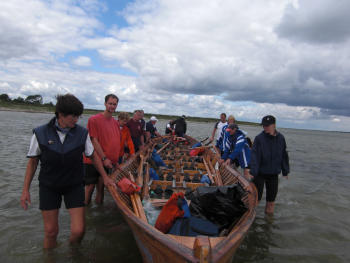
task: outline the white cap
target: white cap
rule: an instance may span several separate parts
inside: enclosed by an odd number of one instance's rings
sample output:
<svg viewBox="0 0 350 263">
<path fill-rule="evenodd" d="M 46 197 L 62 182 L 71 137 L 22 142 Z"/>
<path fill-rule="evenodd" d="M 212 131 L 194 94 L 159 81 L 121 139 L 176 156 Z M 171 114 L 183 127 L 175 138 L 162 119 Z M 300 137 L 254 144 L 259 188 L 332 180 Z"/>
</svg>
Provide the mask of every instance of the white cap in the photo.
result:
<svg viewBox="0 0 350 263">
<path fill-rule="evenodd" d="M 154 116 L 153 116 L 149 119 L 152 121 L 157 121 L 157 118 Z"/>
</svg>

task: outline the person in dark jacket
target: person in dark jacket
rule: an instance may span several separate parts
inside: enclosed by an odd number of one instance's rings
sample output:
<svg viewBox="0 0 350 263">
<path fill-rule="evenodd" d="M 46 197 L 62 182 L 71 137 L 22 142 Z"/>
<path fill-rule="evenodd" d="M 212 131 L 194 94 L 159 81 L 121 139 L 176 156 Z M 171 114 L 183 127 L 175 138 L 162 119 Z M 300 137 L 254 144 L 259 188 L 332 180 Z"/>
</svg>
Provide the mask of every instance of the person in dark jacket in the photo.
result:
<svg viewBox="0 0 350 263">
<path fill-rule="evenodd" d="M 265 213 L 269 214 L 273 214 L 274 210 L 274 204 L 278 190 L 278 175 L 282 172 L 283 177 L 288 179 L 289 169 L 289 160 L 286 142 L 284 136 L 276 130 L 276 120 L 274 116 L 270 115 L 263 117 L 261 125 L 262 124 L 264 131 L 257 135 L 254 141 L 251 154 L 250 173 L 253 177 L 253 181 L 258 191 L 258 199 L 261 200 L 264 188 L 264 184 L 266 184 L 266 202 Z"/>
<path fill-rule="evenodd" d="M 184 137 L 185 133 L 186 135 L 187 125 L 185 120 L 185 116 L 183 114 L 183 116 L 179 118 L 176 120 L 175 121 L 175 134 L 179 137 Z"/>
<path fill-rule="evenodd" d="M 101 160 L 95 151 L 89 136 L 87 129 L 76 124 L 83 111 L 83 104 L 74 96 L 70 94 L 57 96 L 55 117 L 47 124 L 35 128 L 27 156 L 28 160 L 22 193 L 20 200 L 22 207 L 26 210 L 31 201 L 29 188 L 40 160 L 39 187 L 39 206 L 43 217 L 45 234 L 44 239 L 44 248 L 54 248 L 57 244 L 59 207 L 61 207 L 62 197 L 64 197 L 65 205 L 69 212 L 71 224 L 71 230 L 70 243 L 77 243 L 81 241 L 84 235 L 85 229 L 84 179 L 83 158 L 83 153 L 91 158 L 98 171 L 102 176 L 105 185 L 109 185 L 116 187 L 114 181 L 108 177 L 105 171 Z"/>
</svg>

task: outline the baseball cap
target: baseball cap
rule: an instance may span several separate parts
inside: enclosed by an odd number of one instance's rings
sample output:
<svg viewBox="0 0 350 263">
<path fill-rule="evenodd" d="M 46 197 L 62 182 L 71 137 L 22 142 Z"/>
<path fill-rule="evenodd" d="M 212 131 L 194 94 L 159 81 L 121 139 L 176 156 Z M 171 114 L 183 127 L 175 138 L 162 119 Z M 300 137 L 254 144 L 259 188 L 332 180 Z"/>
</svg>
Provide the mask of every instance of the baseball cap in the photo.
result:
<svg viewBox="0 0 350 263">
<path fill-rule="evenodd" d="M 275 124 L 276 122 L 276 121 L 275 117 L 271 115 L 266 115 L 268 116 L 263 117 L 261 123 L 262 126 L 268 126 L 272 124 Z"/>
</svg>

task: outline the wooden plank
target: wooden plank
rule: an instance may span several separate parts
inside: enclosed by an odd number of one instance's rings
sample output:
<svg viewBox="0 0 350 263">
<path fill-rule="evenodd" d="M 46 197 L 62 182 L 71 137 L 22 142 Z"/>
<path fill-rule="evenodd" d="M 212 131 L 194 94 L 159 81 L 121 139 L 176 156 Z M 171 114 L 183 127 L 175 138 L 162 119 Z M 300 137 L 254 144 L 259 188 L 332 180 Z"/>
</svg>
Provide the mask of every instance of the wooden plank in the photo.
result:
<svg viewBox="0 0 350 263">
<path fill-rule="evenodd" d="M 210 243 L 208 236 L 197 236 L 194 242 L 194 247 L 193 245 L 194 252 L 194 256 L 199 259 L 199 262 L 202 263 L 206 263 L 210 262 L 211 250 Z"/>
</svg>

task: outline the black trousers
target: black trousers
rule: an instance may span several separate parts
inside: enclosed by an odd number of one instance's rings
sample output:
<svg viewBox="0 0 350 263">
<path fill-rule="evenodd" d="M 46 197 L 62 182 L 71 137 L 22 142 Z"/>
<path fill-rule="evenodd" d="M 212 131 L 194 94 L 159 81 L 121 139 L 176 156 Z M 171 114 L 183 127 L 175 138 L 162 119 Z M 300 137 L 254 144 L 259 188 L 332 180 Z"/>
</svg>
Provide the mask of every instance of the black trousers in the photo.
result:
<svg viewBox="0 0 350 263">
<path fill-rule="evenodd" d="M 274 202 L 276 198 L 278 190 L 278 175 L 274 174 L 259 174 L 258 176 L 254 177 L 253 182 L 255 185 L 257 189 L 258 193 L 258 200 L 260 201 L 262 198 L 264 187 L 265 184 L 266 186 L 266 201 L 269 202 Z"/>
</svg>

